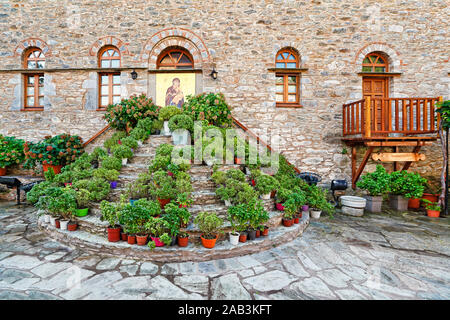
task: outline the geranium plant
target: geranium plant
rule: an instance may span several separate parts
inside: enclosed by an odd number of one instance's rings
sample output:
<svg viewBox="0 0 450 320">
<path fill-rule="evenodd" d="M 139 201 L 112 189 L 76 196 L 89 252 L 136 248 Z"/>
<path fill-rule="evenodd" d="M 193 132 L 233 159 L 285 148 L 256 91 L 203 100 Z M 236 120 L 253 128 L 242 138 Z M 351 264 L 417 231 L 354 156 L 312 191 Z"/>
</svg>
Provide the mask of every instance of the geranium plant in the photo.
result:
<svg viewBox="0 0 450 320">
<path fill-rule="evenodd" d="M 13 137 L 6 136 L 0 135 L 0 168 L 5 168 L 12 165 L 21 163 L 24 161 L 25 157 L 23 150 L 24 144 L 24 140 Z"/>
</svg>

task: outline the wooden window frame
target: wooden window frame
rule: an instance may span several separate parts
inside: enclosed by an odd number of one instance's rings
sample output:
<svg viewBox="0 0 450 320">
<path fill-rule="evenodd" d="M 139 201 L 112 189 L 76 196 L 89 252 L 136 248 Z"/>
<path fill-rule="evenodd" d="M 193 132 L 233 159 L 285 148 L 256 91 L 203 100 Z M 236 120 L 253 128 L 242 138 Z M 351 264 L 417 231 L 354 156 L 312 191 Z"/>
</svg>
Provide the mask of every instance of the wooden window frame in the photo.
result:
<svg viewBox="0 0 450 320">
<path fill-rule="evenodd" d="M 40 84 L 38 79 L 41 77 L 46 77 L 42 71 L 38 71 L 43 69 L 41 68 L 29 68 L 28 64 L 31 60 L 36 62 L 42 61 L 45 63 L 46 59 L 41 49 L 36 47 L 33 47 L 24 52 L 23 65 L 24 69 L 32 70 L 36 70 L 36 73 L 32 72 L 32 73 L 23 74 L 23 79 L 24 81 L 23 90 L 24 95 L 22 111 L 44 111 L 44 105 L 39 105 L 39 98 L 44 98 L 44 94 L 40 95 L 39 90 L 40 87 L 44 88 L 44 83 Z M 30 58 L 29 55 L 34 52 L 37 51 L 43 56 L 38 58 L 34 57 Z M 28 98 L 33 96 L 34 100 L 34 105 L 28 105 Z M 28 88 L 30 88 L 32 87 L 34 91 L 34 95 L 28 95 Z M 30 78 L 34 78 L 34 84 L 32 85 L 28 84 Z"/>
<path fill-rule="evenodd" d="M 116 47 L 114 46 L 108 45 L 101 48 L 98 53 L 98 67 L 107 69 L 106 68 L 110 69 L 114 67 L 111 66 L 111 62 L 109 63 L 109 67 L 102 67 L 102 61 L 104 60 L 108 60 L 110 61 L 115 60 L 119 60 L 119 68 L 122 66 L 121 61 L 122 59 L 120 50 Z M 118 53 L 119 56 L 117 57 L 112 57 L 114 56 L 108 57 L 103 57 L 103 54 L 109 50 L 113 50 Z"/>
<path fill-rule="evenodd" d="M 113 87 L 118 85 L 119 89 L 121 85 L 120 83 L 115 85 L 113 83 L 113 76 L 120 76 L 120 72 L 105 72 L 103 73 L 99 73 L 98 84 L 98 104 L 97 111 L 104 111 L 107 109 L 108 105 L 113 104 L 114 97 L 117 96 L 121 97 L 121 94 L 115 95 L 113 93 Z M 102 106 L 101 101 L 102 97 L 105 97 L 108 96 L 108 103 L 106 106 Z M 108 76 L 108 84 L 103 86 L 102 82 L 102 76 Z M 102 87 L 105 87 L 104 86 L 108 86 L 108 95 L 102 95 Z"/>
<path fill-rule="evenodd" d="M 35 73 L 31 74 L 28 74 L 24 75 L 24 102 L 22 111 L 43 111 L 44 109 L 44 105 L 39 105 L 39 98 L 44 98 L 44 94 L 40 95 L 39 94 L 39 89 L 40 87 L 44 88 L 44 83 L 40 84 L 39 81 L 39 77 L 44 77 L 44 73 L 39 73 L 33 74 Z M 28 104 L 28 98 L 30 97 L 34 97 L 34 105 L 30 106 Z M 34 94 L 32 95 L 28 95 L 28 88 L 33 86 L 34 90 Z M 28 85 L 28 79 L 30 78 L 34 78 L 34 84 L 32 85 Z"/>
<path fill-rule="evenodd" d="M 367 73 L 380 73 L 379 71 L 375 71 L 376 66 L 377 67 L 383 67 L 386 69 L 382 72 L 384 73 L 388 73 L 389 71 L 389 64 L 386 56 L 380 53 L 373 52 L 368 54 L 364 57 L 362 64 L 362 72 Z M 364 60 L 368 58 L 372 61 L 369 57 L 377 57 L 373 61 L 375 62 L 368 63 L 364 63 Z M 373 70 L 369 71 L 363 71 L 364 67 L 369 67 Z M 383 62 L 382 64 L 378 64 L 376 63 L 380 60 L 384 61 Z"/>
<path fill-rule="evenodd" d="M 292 69 L 298 70 L 299 66 L 299 56 L 297 52 L 291 49 L 283 49 L 277 52 L 275 62 L 276 70 L 275 77 L 283 77 L 283 83 L 281 84 L 283 87 L 283 102 L 276 101 L 276 107 L 287 108 L 298 108 L 302 107 L 300 103 L 300 82 L 301 80 L 300 73 L 292 71 Z M 296 80 L 296 87 L 295 102 L 288 102 L 289 92 L 289 77 L 294 77 Z M 288 60 L 290 55 L 291 55 L 295 58 L 295 68 L 287 68 L 287 63 L 293 63 L 294 60 Z M 284 52 L 289 54 L 287 58 L 279 59 L 278 58 L 280 54 L 281 56 Z M 276 67 L 278 63 L 285 63 L 285 68 Z M 276 82 L 276 87 L 281 85 Z M 274 95 L 277 96 L 277 89 Z"/>
<path fill-rule="evenodd" d="M 170 70 L 166 68 L 170 68 L 174 70 L 185 70 L 194 69 L 194 60 L 192 56 L 189 51 L 183 48 L 177 48 L 179 47 L 175 48 L 171 48 L 160 53 L 158 57 L 156 67 L 157 65 L 157 69 L 161 69 L 161 67 L 165 68 L 161 70 Z M 161 64 L 162 59 L 169 55 L 173 62 L 174 58 L 172 58 L 172 53 L 181 53 L 179 58 L 178 59 L 178 60 L 173 63 L 167 64 Z M 184 54 L 191 62 L 192 63 L 179 63 L 179 62 Z M 190 68 L 177 69 L 177 66 L 181 66 L 190 67 Z"/>
</svg>

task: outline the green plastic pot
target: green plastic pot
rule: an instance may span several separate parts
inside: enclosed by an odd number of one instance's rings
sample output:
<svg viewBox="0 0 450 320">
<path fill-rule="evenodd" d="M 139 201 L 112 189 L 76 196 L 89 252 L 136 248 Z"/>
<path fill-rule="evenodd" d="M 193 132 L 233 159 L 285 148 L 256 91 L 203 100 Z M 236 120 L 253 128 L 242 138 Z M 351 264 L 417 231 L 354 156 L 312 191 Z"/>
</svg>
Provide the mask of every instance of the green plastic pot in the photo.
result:
<svg viewBox="0 0 450 320">
<path fill-rule="evenodd" d="M 75 213 L 76 216 L 81 217 L 86 216 L 88 213 L 89 208 L 84 208 L 86 209 L 77 209 Z"/>
</svg>

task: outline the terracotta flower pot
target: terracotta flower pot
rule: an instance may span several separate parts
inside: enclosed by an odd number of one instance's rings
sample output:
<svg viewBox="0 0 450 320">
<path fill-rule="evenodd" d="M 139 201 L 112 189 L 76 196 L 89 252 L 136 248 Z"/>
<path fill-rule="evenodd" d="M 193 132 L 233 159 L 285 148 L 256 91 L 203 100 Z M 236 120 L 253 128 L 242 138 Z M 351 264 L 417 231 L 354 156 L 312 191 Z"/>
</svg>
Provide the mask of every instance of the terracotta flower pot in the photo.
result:
<svg viewBox="0 0 450 320">
<path fill-rule="evenodd" d="M 70 222 L 67 226 L 67 230 L 70 231 L 75 231 L 77 229 L 78 225 L 76 222 Z"/>
<path fill-rule="evenodd" d="M 120 239 L 120 227 L 117 227 L 113 228 L 107 228 L 108 234 L 108 241 L 111 242 L 118 242 Z"/>
<path fill-rule="evenodd" d="M 245 243 L 247 240 L 247 234 L 246 232 L 242 232 L 241 234 L 240 232 L 239 238 L 239 242 Z"/>
<path fill-rule="evenodd" d="M 127 241 L 128 235 L 125 233 L 121 232 L 120 236 L 121 234 L 121 240 L 123 241 Z"/>
<path fill-rule="evenodd" d="M 269 230 L 268 226 L 267 228 L 266 226 L 264 230 L 263 230 L 261 235 L 264 236 L 268 236 Z"/>
<path fill-rule="evenodd" d="M 136 244 L 136 236 L 134 235 L 128 235 L 127 239 L 127 243 L 132 245 L 135 244 Z"/>
<path fill-rule="evenodd" d="M 190 237 L 182 237 L 178 236 L 177 238 L 178 244 L 180 247 L 186 247 L 188 246 L 189 238 Z"/>
<path fill-rule="evenodd" d="M 300 219 L 298 216 L 294 218 L 294 224 L 298 224 Z"/>
<path fill-rule="evenodd" d="M 427 210 L 427 216 L 430 217 L 435 218 L 439 218 L 440 214 L 440 211 L 432 210 Z"/>
<path fill-rule="evenodd" d="M 432 202 L 438 202 L 439 194 L 433 194 L 427 193 L 423 193 L 422 199 L 428 200 Z"/>
<path fill-rule="evenodd" d="M 5 176 L 6 174 L 6 168 L 0 168 L 0 176 Z"/>
<path fill-rule="evenodd" d="M 255 234 L 256 238 L 259 238 L 261 235 L 261 231 L 260 230 L 256 230 L 256 236 Z"/>
<path fill-rule="evenodd" d="M 43 171 L 46 172 L 47 172 L 49 168 L 52 168 L 55 174 L 60 174 L 61 172 L 62 165 L 61 167 L 61 165 L 57 165 L 43 164 Z"/>
<path fill-rule="evenodd" d="M 412 198 L 408 200 L 408 208 L 415 209 L 419 209 L 420 207 L 420 198 L 416 199 Z"/>
<path fill-rule="evenodd" d="M 166 205 L 172 200 L 170 199 L 163 199 L 157 198 L 158 202 L 159 201 L 161 209 L 164 209 L 165 205 Z"/>
<path fill-rule="evenodd" d="M 140 236 L 142 235 L 136 235 L 137 244 L 140 246 L 142 246 L 146 245 L 148 239 L 148 235 Z"/>
<path fill-rule="evenodd" d="M 55 224 L 56 228 L 60 228 L 60 219 L 56 219 L 55 222 Z"/>
<path fill-rule="evenodd" d="M 294 219 L 288 219 L 282 218 L 282 222 L 285 227 L 291 227 L 294 223 Z"/>
<path fill-rule="evenodd" d="M 240 164 L 238 165 L 242 164 L 242 158 L 235 157 L 235 164 Z"/>
<path fill-rule="evenodd" d="M 206 248 L 210 249 L 214 247 L 218 238 L 218 234 L 214 239 L 204 239 L 202 234 L 201 239 L 202 245 Z"/>
</svg>

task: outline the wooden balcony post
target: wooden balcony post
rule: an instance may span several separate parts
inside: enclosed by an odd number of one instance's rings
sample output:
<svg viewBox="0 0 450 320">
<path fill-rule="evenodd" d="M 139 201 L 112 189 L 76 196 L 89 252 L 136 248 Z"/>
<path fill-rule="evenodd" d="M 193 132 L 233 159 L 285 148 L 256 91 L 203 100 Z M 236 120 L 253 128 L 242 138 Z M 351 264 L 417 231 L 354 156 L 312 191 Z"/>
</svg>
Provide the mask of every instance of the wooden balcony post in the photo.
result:
<svg viewBox="0 0 450 320">
<path fill-rule="evenodd" d="M 365 98 L 365 128 L 364 137 L 366 138 L 370 138 L 371 136 L 371 100 L 369 96 Z"/>
<path fill-rule="evenodd" d="M 437 127 L 438 135 L 439 137 L 440 121 L 440 113 L 437 113 Z M 443 102 L 443 97 L 441 96 L 438 97 L 438 102 L 441 103 Z"/>
</svg>

